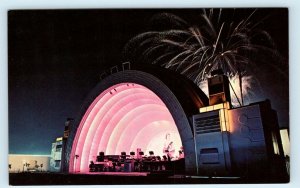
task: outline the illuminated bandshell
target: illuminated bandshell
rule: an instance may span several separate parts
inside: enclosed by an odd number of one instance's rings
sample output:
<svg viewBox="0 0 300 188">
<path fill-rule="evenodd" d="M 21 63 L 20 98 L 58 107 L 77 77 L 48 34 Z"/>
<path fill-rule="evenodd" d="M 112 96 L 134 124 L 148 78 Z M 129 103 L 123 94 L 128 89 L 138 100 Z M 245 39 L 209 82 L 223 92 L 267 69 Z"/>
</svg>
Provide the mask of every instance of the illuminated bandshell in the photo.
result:
<svg viewBox="0 0 300 188">
<path fill-rule="evenodd" d="M 163 148 L 166 134 L 170 132 L 175 147 L 179 150 L 182 145 L 185 149 L 185 165 L 186 171 L 195 171 L 195 153 L 192 129 L 188 117 L 197 112 L 200 107 L 207 105 L 208 100 L 204 93 L 192 83 L 186 79 L 180 78 L 175 73 L 167 71 L 163 73 L 163 71 L 135 70 L 125 70 L 109 75 L 101 81 L 91 93 L 87 99 L 79 116 L 71 129 L 70 136 L 67 142 L 64 165 L 65 171 L 72 173 L 79 172 L 84 173 L 88 172 L 89 161 L 95 161 L 96 156 L 100 151 L 104 151 L 108 155 L 112 155 L 119 154 L 123 151 L 129 152 L 141 148 L 146 154 L 149 151 L 154 151 L 155 155 L 163 155 Z"/>
</svg>

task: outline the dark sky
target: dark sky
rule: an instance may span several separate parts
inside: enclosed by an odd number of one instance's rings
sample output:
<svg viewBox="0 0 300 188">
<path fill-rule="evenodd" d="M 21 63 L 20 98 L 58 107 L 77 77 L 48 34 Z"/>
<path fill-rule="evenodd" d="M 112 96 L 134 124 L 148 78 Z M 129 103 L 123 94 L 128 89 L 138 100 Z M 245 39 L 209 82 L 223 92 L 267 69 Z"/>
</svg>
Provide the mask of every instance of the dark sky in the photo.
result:
<svg viewBox="0 0 300 188">
<path fill-rule="evenodd" d="M 106 10 L 16 10 L 8 12 L 8 36 L 9 110 L 9 153 L 50 154 L 51 144 L 57 137 L 62 135 L 66 118 L 71 117 L 75 119 L 85 98 L 91 90 L 99 81 L 99 75 L 105 68 L 122 62 L 122 50 L 125 44 L 133 37 L 138 34 L 149 30 L 154 27 L 149 21 L 155 14 L 162 12 L 173 13 L 192 23 L 197 21 L 197 16 L 202 12 L 196 9 L 188 10 L 124 10 L 120 9 Z M 259 9 L 253 18 L 256 21 L 268 16 L 259 26 L 270 33 L 283 57 L 288 61 L 287 9 Z M 279 77 L 276 87 L 268 86 L 269 90 L 274 94 L 269 97 L 275 100 L 273 107 L 281 109 L 279 119 L 282 126 L 288 126 L 288 89 L 287 80 L 283 80 Z M 248 16 L 253 10 L 244 9 L 235 11 L 235 18 Z M 270 75 L 266 74 L 266 81 Z"/>
</svg>

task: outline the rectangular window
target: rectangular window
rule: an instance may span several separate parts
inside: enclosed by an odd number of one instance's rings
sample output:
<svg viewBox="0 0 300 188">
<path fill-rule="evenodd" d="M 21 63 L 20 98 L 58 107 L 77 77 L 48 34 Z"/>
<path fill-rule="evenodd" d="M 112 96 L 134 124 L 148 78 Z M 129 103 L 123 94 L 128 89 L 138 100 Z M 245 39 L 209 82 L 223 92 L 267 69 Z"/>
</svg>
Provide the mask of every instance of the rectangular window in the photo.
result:
<svg viewBox="0 0 300 188">
<path fill-rule="evenodd" d="M 60 162 L 62 161 L 58 160 L 55 160 L 55 167 L 60 167 Z"/>
<path fill-rule="evenodd" d="M 57 145 L 56 148 L 56 152 L 61 152 L 62 150 L 62 145 Z"/>
</svg>

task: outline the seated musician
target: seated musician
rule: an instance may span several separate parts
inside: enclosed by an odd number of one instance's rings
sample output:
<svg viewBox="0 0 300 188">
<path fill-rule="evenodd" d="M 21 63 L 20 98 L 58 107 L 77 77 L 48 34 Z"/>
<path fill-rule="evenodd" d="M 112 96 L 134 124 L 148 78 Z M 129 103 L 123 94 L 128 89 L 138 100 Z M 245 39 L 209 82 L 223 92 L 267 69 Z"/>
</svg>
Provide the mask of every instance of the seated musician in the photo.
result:
<svg viewBox="0 0 300 188">
<path fill-rule="evenodd" d="M 89 169 L 91 172 L 95 171 L 95 166 L 93 161 L 90 161 L 89 168 Z"/>
<path fill-rule="evenodd" d="M 180 159 L 184 158 L 184 153 L 183 146 L 181 146 L 179 151 L 179 155 L 178 159 Z"/>
</svg>

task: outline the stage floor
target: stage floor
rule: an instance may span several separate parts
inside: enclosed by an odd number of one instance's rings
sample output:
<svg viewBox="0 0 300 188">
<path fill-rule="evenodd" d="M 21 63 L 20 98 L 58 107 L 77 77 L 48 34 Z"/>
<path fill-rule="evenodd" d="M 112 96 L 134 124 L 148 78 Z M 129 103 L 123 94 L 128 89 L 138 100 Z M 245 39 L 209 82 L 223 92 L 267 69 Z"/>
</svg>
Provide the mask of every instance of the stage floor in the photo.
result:
<svg viewBox="0 0 300 188">
<path fill-rule="evenodd" d="M 101 175 L 116 176 L 146 176 L 150 174 L 150 172 L 91 172 L 87 173 L 75 173 L 78 174 L 84 174 L 97 175 Z"/>
<path fill-rule="evenodd" d="M 261 177 L 244 178 L 232 177 L 208 177 L 194 176 L 178 175 L 158 174 L 139 173 L 101 172 L 103 173 L 79 174 L 50 173 L 9 173 L 9 184 L 12 185 L 118 185 L 159 184 L 222 184 L 259 183 L 285 183 L 289 182 L 289 179 L 276 179 L 269 177 L 265 178 Z"/>
</svg>

